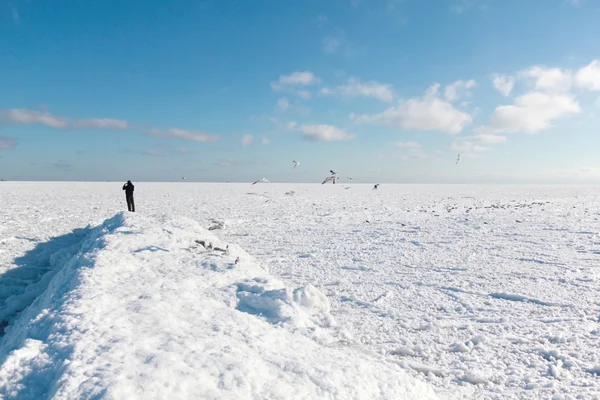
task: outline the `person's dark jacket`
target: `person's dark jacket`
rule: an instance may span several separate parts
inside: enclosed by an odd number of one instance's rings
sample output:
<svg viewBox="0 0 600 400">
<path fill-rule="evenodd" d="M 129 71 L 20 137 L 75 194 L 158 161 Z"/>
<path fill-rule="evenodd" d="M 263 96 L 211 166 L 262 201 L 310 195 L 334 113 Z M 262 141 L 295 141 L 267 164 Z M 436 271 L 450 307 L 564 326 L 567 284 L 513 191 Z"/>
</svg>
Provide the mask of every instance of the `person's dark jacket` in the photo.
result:
<svg viewBox="0 0 600 400">
<path fill-rule="evenodd" d="M 126 196 L 133 196 L 134 188 L 134 186 L 130 181 L 123 186 L 123 190 L 125 190 L 126 194 Z"/>
</svg>

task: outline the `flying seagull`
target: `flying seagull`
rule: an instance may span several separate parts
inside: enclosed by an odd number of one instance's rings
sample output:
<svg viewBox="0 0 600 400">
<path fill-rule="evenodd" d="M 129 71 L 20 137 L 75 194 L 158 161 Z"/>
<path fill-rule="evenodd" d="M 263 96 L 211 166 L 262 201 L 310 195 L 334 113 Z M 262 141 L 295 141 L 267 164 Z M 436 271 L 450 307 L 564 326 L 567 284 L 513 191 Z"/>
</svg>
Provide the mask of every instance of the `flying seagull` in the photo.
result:
<svg viewBox="0 0 600 400">
<path fill-rule="evenodd" d="M 456 164 L 458 164 L 459 163 L 461 159 L 460 160 L 460 155 L 459 153 L 456 160 Z"/>
<path fill-rule="evenodd" d="M 298 166 L 301 164 L 300 163 L 294 160 L 293 162 L 294 164 L 293 170 L 294 169 Z"/>
<path fill-rule="evenodd" d="M 333 175 L 334 176 L 330 176 L 326 178 L 325 179 L 322 183 L 323 184 L 328 183 L 326 182 L 332 181 L 334 185 L 335 184 L 338 178 L 337 176 Z"/>
<path fill-rule="evenodd" d="M 253 186 L 254 184 L 263 182 L 264 183 L 269 183 L 271 182 L 267 179 L 263 177 L 263 178 L 260 179 L 252 183 Z"/>
<path fill-rule="evenodd" d="M 330 173 L 333 175 L 337 175 L 337 173 L 332 170 L 330 170 Z"/>
</svg>

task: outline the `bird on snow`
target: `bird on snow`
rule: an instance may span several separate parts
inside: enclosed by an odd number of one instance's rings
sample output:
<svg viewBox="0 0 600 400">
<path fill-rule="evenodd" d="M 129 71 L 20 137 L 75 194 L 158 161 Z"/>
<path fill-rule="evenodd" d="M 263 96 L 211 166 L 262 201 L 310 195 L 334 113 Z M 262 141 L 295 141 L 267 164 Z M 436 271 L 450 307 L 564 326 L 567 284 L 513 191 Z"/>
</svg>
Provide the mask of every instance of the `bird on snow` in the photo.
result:
<svg viewBox="0 0 600 400">
<path fill-rule="evenodd" d="M 263 177 L 263 178 L 260 179 L 252 183 L 252 185 L 255 185 L 257 183 L 261 183 L 261 182 L 265 183 L 269 183 L 271 182 L 267 179 Z"/>
<path fill-rule="evenodd" d="M 456 164 L 458 164 L 459 163 L 461 159 L 460 160 L 460 155 L 459 153 L 456 160 Z"/>
<path fill-rule="evenodd" d="M 380 184 L 375 184 L 373 188 L 373 190 L 377 190 L 379 185 Z"/>
<path fill-rule="evenodd" d="M 226 245 L 228 246 L 224 249 L 218 247 L 214 247 L 214 249 L 212 250 L 216 251 L 226 254 L 230 253 L 229 252 L 229 245 Z"/>
<path fill-rule="evenodd" d="M 301 164 L 300 163 L 294 160 L 293 162 L 294 164 L 293 170 L 294 169 L 298 166 Z"/>
</svg>

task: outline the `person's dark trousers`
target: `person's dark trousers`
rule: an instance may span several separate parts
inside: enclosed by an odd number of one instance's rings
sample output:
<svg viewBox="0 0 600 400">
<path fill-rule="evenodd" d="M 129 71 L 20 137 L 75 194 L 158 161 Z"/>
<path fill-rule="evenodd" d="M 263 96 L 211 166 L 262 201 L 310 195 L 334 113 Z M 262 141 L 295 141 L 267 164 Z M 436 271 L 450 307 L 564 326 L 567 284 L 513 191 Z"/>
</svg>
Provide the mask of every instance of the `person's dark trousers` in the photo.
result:
<svg viewBox="0 0 600 400">
<path fill-rule="evenodd" d="M 127 195 L 126 198 L 128 209 L 131 212 L 135 212 L 135 208 L 133 195 Z"/>
</svg>

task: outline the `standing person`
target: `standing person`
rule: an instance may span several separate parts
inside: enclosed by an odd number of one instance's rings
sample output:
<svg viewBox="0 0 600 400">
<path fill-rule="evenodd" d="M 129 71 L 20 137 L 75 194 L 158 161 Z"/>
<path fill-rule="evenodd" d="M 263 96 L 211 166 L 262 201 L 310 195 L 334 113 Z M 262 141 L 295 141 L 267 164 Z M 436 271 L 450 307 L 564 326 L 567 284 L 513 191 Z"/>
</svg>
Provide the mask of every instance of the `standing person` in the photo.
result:
<svg viewBox="0 0 600 400">
<path fill-rule="evenodd" d="M 128 209 L 131 212 L 135 212 L 134 197 L 133 195 L 134 191 L 134 186 L 131 181 L 128 180 L 126 184 L 125 183 L 122 189 L 125 190 Z"/>
</svg>

